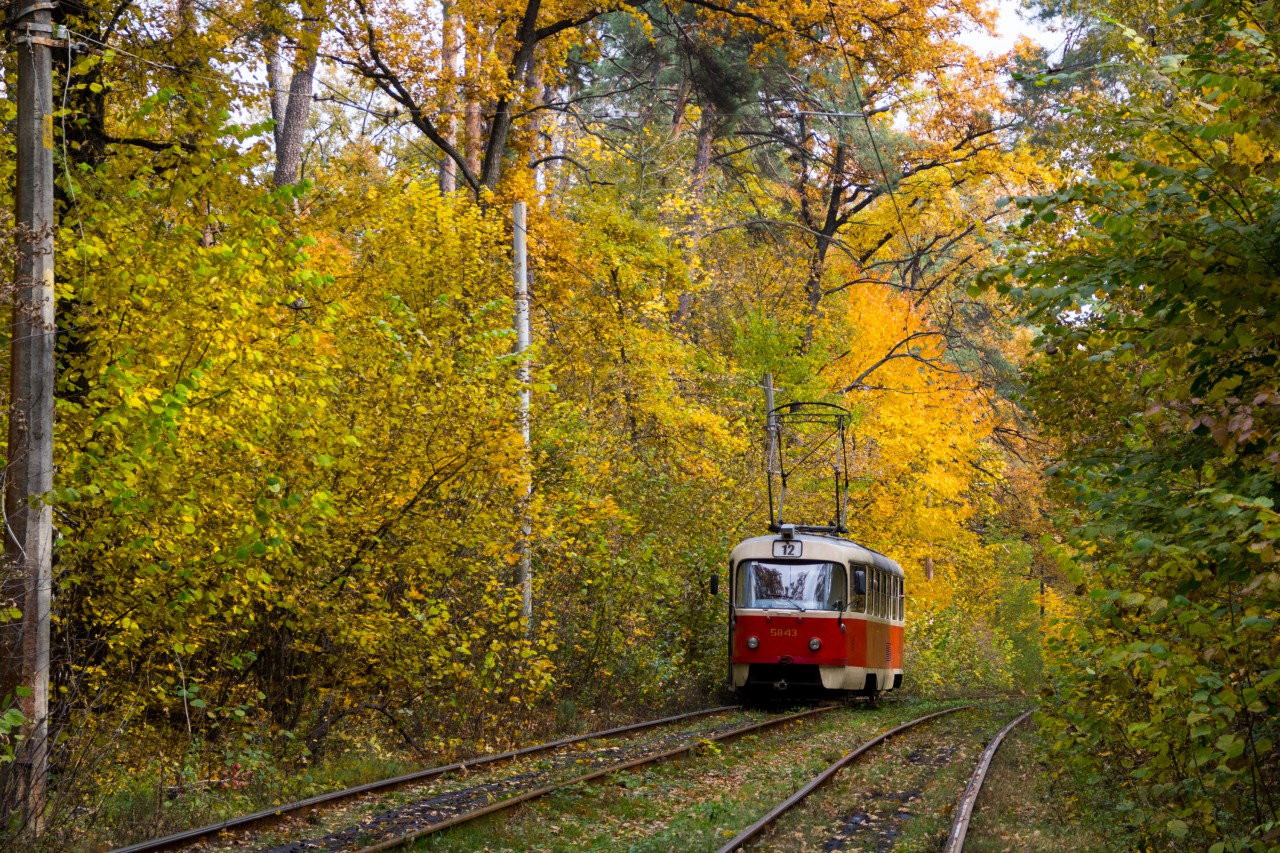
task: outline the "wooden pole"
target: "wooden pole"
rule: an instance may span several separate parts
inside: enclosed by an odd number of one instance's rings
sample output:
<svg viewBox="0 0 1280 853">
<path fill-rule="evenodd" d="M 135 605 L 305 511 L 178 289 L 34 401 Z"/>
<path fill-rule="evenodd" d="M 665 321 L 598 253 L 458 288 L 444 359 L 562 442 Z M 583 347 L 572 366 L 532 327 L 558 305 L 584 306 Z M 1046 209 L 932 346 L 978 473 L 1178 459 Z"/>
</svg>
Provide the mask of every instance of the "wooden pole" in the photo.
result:
<svg viewBox="0 0 1280 853">
<path fill-rule="evenodd" d="M 52 2 L 21 0 L 13 16 L 17 61 L 16 259 L 10 361 L 10 408 L 8 414 L 8 454 L 5 472 L 4 600 L 22 610 L 21 620 L 4 626 L 2 630 L 3 677 L 0 693 L 15 698 L 23 715 L 22 740 L 9 773 L 25 830 L 34 835 L 42 829 L 48 767 L 48 715 L 52 540 L 52 509 L 46 498 L 53 488 L 53 445 L 55 354 L 53 202 L 54 186 L 51 57 L 53 41 Z"/>
<path fill-rule="evenodd" d="M 516 350 L 518 358 L 517 376 L 520 386 L 519 420 L 524 446 L 523 464 L 527 479 L 520 510 L 520 563 L 518 579 L 522 589 L 522 604 L 521 615 L 527 635 L 532 635 L 532 587 L 531 554 L 532 523 L 531 514 L 532 492 L 532 467 L 530 421 L 531 397 L 531 371 L 527 353 L 530 343 L 529 297 L 527 267 L 526 203 L 516 202 L 513 209 L 513 227 Z"/>
</svg>

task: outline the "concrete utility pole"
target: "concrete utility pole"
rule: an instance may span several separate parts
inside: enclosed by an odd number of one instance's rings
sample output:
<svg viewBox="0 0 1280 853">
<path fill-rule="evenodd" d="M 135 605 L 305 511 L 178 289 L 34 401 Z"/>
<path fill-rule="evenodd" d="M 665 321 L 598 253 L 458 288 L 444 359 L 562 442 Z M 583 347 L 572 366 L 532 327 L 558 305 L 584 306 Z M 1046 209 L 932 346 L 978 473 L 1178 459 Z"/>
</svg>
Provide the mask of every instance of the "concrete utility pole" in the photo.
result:
<svg viewBox="0 0 1280 853">
<path fill-rule="evenodd" d="M 524 444 L 523 466 L 528 477 L 525 494 L 520 503 L 521 540 L 519 545 L 520 563 L 518 578 L 522 588 L 522 617 L 527 635 L 532 635 L 532 594 L 531 549 L 532 525 L 531 511 L 532 495 L 532 467 L 530 428 L 531 388 L 531 370 L 527 354 L 530 344 L 530 333 L 527 252 L 526 208 L 525 202 L 515 202 L 513 210 L 513 227 L 516 350 L 518 361 L 517 375 L 520 386 L 519 420 Z"/>
<path fill-rule="evenodd" d="M 53 203 L 53 143 L 51 53 L 54 43 L 51 13 L 56 4 L 39 0 L 20 0 L 12 16 L 17 56 L 16 260 L 10 361 L 11 381 L 4 499 L 5 531 L 3 598 L 23 611 L 21 621 L 0 628 L 3 674 L 0 695 L 15 696 L 25 719 L 16 758 L 7 775 L 27 832 L 34 834 L 42 829 L 48 766 L 48 715 L 52 540 L 52 509 L 45 499 L 53 486 L 53 445 L 55 354 Z"/>
</svg>

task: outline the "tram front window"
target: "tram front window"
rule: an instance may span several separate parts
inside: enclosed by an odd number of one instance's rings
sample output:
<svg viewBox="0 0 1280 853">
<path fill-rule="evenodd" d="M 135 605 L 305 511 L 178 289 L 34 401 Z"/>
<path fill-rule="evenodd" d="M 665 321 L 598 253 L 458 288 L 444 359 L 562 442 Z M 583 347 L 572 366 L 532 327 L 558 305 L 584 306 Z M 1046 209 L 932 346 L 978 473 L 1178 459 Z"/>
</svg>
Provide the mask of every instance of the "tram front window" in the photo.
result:
<svg viewBox="0 0 1280 853">
<path fill-rule="evenodd" d="M 736 605 L 745 608 L 807 610 L 833 610 L 846 599 L 846 571 L 842 565 L 825 562 L 803 563 L 780 563 L 761 561 L 745 561 L 739 566 Z"/>
</svg>

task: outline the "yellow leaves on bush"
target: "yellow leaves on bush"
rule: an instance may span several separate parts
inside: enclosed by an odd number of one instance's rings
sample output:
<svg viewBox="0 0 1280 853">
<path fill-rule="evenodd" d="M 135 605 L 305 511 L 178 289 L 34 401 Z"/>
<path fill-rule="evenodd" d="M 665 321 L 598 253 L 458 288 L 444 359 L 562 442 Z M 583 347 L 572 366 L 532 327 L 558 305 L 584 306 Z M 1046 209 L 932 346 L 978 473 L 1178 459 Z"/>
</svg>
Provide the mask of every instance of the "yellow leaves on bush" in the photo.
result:
<svg viewBox="0 0 1280 853">
<path fill-rule="evenodd" d="M 221 228 L 211 246 L 161 192 L 139 186 L 129 211 L 97 212 L 90 194 L 83 199 L 87 246 L 112 246 L 112 253 L 71 249 L 69 262 L 83 268 L 67 320 L 77 349 L 62 377 L 62 481 L 78 531 L 60 550 L 65 573 L 62 618 L 87 637 L 99 631 L 106 650 L 88 691 L 132 684 L 141 700 L 166 710 L 182 698 L 156 681 L 180 641 L 186 679 L 225 706 L 258 705 L 275 726 L 295 728 L 314 696 L 334 696 L 335 708 L 350 707 L 372 688 L 408 696 L 463 690 L 472 673 L 488 672 L 475 688 L 485 694 L 514 684 L 520 701 L 531 701 L 550 681 L 545 637 L 517 638 L 484 652 L 479 670 L 461 638 L 476 628 L 508 630 L 520 603 L 502 592 L 506 569 L 486 560 L 477 545 L 511 537 L 510 487 L 519 480 L 509 336 L 508 268 L 498 248 L 505 240 L 502 221 L 474 207 L 442 200 L 432 184 L 415 181 L 358 197 L 365 228 L 350 229 L 350 202 L 312 205 L 306 227 L 321 239 L 288 243 L 279 228 L 263 225 L 284 212 L 226 173 L 216 176 Z M 126 257 L 147 275 L 117 276 L 115 257 Z M 333 662 L 321 671 L 295 665 L 320 653 Z M 142 223 L 168 217 L 174 226 L 158 232 Z M 470 617 L 467 602 L 480 598 L 486 609 Z M 424 707 L 421 726 L 438 711 Z"/>
</svg>

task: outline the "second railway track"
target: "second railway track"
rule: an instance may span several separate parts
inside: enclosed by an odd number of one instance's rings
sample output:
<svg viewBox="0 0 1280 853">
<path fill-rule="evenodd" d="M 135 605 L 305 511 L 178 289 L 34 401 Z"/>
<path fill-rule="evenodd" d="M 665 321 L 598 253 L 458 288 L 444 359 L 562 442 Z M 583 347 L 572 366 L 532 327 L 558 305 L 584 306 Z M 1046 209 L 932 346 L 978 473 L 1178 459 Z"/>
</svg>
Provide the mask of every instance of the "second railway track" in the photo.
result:
<svg viewBox="0 0 1280 853">
<path fill-rule="evenodd" d="M 966 705 L 927 714 L 897 726 L 851 749 L 718 849 L 718 853 L 735 853 L 739 851 L 820 849 L 826 851 L 846 849 L 846 845 L 874 843 L 875 849 L 896 849 L 901 830 L 887 826 L 876 830 L 873 816 L 858 806 L 839 823 L 849 834 L 824 835 L 821 811 L 792 819 L 791 833 L 777 828 L 791 811 L 846 769 L 856 766 L 860 760 L 876 755 L 877 749 L 889 741 L 939 718 L 962 711 L 974 711 L 987 718 L 978 721 L 978 729 L 961 730 L 958 721 L 952 732 L 941 738 L 927 726 L 917 735 L 926 742 L 899 758 L 896 768 L 891 757 L 881 756 L 880 760 L 903 772 L 885 774 L 881 780 L 898 784 L 911 774 L 905 764 L 932 765 L 932 769 L 924 773 L 926 786 L 958 754 L 955 769 L 964 769 L 964 749 L 975 747 L 975 737 L 985 738 L 993 720 L 1007 720 L 1008 712 Z M 951 828 L 943 848 L 946 853 L 962 853 L 967 828 L 989 767 L 1005 735 L 1031 715 L 1029 710 L 1016 716 L 989 740 L 963 793 L 950 799 L 945 794 L 950 788 L 944 780 L 932 800 L 942 814 L 951 813 Z M 920 800 L 923 790 L 886 793 L 867 787 L 856 797 L 834 794 L 832 798 L 843 812 L 857 799 L 868 800 L 880 796 L 898 803 L 898 810 L 888 822 L 904 823 L 906 818 L 921 818 L 906 811 L 906 804 Z M 903 847 L 912 850 L 938 850 L 937 830 L 919 834 Z M 807 833 L 794 830 L 797 822 L 812 830 L 808 839 L 798 840 Z M 859 836 L 868 830 L 877 833 L 875 840 Z M 935 759 L 925 757 L 931 746 Z"/>
<path fill-rule="evenodd" d="M 960 706 L 928 714 L 898 726 L 865 742 L 830 765 L 801 788 L 721 847 L 719 853 L 732 853 L 763 834 L 780 818 L 831 779 L 842 769 L 879 744 L 900 733 L 941 716 L 972 708 L 972 706 Z"/>
</svg>

